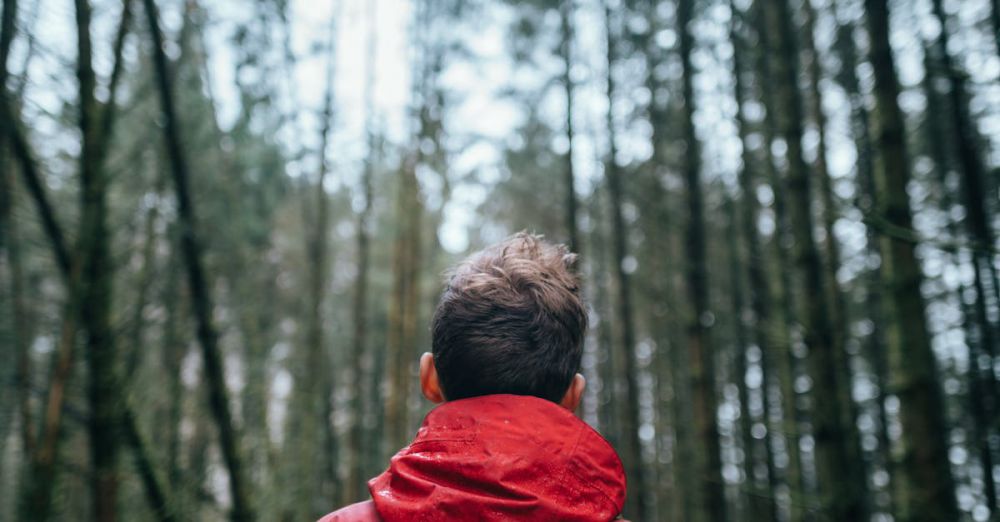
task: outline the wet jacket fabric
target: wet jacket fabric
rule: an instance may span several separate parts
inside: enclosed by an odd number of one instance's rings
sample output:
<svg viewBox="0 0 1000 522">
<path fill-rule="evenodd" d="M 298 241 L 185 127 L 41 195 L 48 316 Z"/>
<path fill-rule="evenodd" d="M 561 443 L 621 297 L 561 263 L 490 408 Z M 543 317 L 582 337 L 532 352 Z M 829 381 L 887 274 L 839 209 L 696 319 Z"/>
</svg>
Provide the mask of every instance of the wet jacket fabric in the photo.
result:
<svg viewBox="0 0 1000 522">
<path fill-rule="evenodd" d="M 606 522 L 616 518 L 623 508 L 626 486 L 622 464 L 610 444 L 585 423 L 557 404 L 536 397 L 509 395 L 490 395 L 443 403 L 428 414 L 412 443 L 393 456 L 388 470 L 367 483 L 373 500 L 352 505 L 323 517 L 320 522 L 545 521 Z"/>
</svg>

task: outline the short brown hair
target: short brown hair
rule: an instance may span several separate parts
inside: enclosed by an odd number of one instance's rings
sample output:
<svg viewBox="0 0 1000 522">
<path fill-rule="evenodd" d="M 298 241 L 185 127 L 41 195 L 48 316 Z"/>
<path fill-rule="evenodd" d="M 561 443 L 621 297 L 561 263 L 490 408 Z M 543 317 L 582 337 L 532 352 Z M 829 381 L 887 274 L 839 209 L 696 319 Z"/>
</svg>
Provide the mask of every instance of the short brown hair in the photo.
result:
<svg viewBox="0 0 1000 522">
<path fill-rule="evenodd" d="M 587 327 L 586 309 L 580 295 L 578 278 L 571 268 L 576 258 L 565 246 L 546 243 L 541 236 L 520 233 L 472 255 L 452 269 L 433 318 L 432 329 L 432 351 L 442 390 L 449 400 L 501 393 L 535 396 L 557 402 L 563 397 L 580 365 L 584 334 Z"/>
</svg>

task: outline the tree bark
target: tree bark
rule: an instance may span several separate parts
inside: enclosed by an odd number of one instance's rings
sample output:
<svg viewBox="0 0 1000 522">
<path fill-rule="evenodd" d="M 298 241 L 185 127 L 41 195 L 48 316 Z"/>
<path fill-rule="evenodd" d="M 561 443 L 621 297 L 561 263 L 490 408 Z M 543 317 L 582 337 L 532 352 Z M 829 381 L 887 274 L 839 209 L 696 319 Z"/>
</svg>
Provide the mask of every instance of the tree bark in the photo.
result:
<svg viewBox="0 0 1000 522">
<path fill-rule="evenodd" d="M 775 230 L 770 242 L 775 280 L 772 313 L 774 319 L 769 326 L 769 343 L 765 347 L 774 351 L 770 359 L 775 362 L 781 396 L 782 418 L 782 432 L 788 462 L 783 472 L 784 479 L 789 489 L 790 520 L 796 522 L 805 519 L 806 497 L 806 480 L 803 471 L 803 452 L 800 444 L 803 433 L 803 413 L 795 383 L 800 374 L 799 362 L 792 345 L 792 333 L 796 328 L 792 299 L 791 264 L 789 260 L 789 222 L 785 184 L 776 165 L 773 148 L 778 132 L 778 127 L 774 117 L 767 117 L 763 123 L 765 168 L 767 182 L 772 191 Z M 777 110 L 778 99 L 771 88 L 770 55 L 765 47 L 755 53 L 754 66 L 757 84 L 761 86 L 759 95 L 767 114 L 773 115 Z M 752 17 L 756 35 L 755 43 L 759 47 L 764 47 L 767 30 L 764 0 L 755 0 L 752 6 Z"/>
<path fill-rule="evenodd" d="M 771 359 L 774 349 L 767 328 L 773 322 L 770 286 L 762 252 L 758 223 L 761 209 L 757 193 L 757 173 L 749 139 L 750 127 L 744 115 L 745 89 L 743 78 L 744 41 L 739 32 L 739 27 L 743 22 L 735 4 L 731 0 L 730 5 L 732 19 L 729 36 L 733 46 L 732 72 L 734 80 L 734 97 L 737 105 L 736 122 L 742 145 L 742 163 L 739 173 L 739 183 L 741 191 L 741 202 L 737 211 L 740 217 L 741 237 L 734 238 L 735 243 L 741 241 L 746 257 L 746 271 L 752 326 L 750 334 L 752 341 L 760 350 L 761 389 L 763 409 L 762 421 L 766 429 L 763 445 L 763 459 L 767 467 L 767 491 L 756 488 L 751 503 L 751 515 L 754 520 L 778 519 L 778 504 L 772 496 L 778 487 L 778 479 L 771 442 L 772 430 L 770 424 L 771 415 L 770 403 Z M 749 411 L 745 409 L 744 414 L 749 416 Z M 736 321 L 743 321 L 738 315 Z M 750 458 L 750 453 L 743 458 Z"/>
<path fill-rule="evenodd" d="M 962 202 L 967 214 L 965 222 L 972 245 L 974 280 L 977 297 L 975 308 L 984 341 L 983 345 L 993 367 L 996 362 L 996 351 L 995 338 L 1000 334 L 984 312 L 989 307 L 988 300 L 993 300 L 992 306 L 1000 306 L 1000 284 L 995 263 L 996 239 L 991 225 L 993 217 L 986 199 L 990 193 L 978 144 L 978 133 L 970 113 L 964 72 L 959 70 L 948 51 L 949 40 L 948 23 L 941 0 L 932 0 L 933 12 L 941 27 L 935 45 L 944 78 L 949 85 L 947 114 L 951 115 L 950 136 L 954 137 L 954 146 L 960 173 Z M 929 68 L 924 74 L 935 76 L 938 71 Z"/>
<path fill-rule="evenodd" d="M 366 43 L 365 110 L 365 129 L 367 144 L 367 154 L 361 180 L 364 205 L 358 216 L 356 238 L 356 257 L 357 275 L 355 281 L 352 311 L 353 329 L 351 359 L 353 384 L 351 408 L 354 421 L 351 429 L 349 455 L 354 455 L 347 485 L 345 502 L 352 502 L 362 499 L 364 488 L 364 474 L 365 464 L 362 455 L 366 454 L 368 449 L 375 455 L 381 456 L 381 436 L 366 437 L 370 448 L 364 448 L 366 441 L 365 426 L 367 401 L 381 404 L 380 387 L 376 384 L 369 389 L 373 397 L 365 397 L 364 373 L 366 360 L 372 361 L 372 355 L 367 353 L 368 293 L 370 254 L 369 228 L 371 219 L 375 162 L 377 158 L 374 124 L 374 109 L 373 92 L 375 85 L 375 74 L 374 67 L 376 55 L 375 15 L 376 1 L 368 4 L 369 32 Z"/>
<path fill-rule="evenodd" d="M 923 276 L 913 243 L 894 235 L 882 234 L 880 241 L 888 320 L 887 340 L 893 392 L 899 397 L 903 440 L 903 457 L 897 469 L 898 515 L 899 520 L 953 520 L 958 518 L 953 481 L 948 459 L 947 428 L 943 414 L 943 403 L 937 377 L 937 364 L 931 346 L 921 288 Z M 906 230 L 912 229 L 912 214 L 906 189 L 910 176 L 907 161 L 904 120 L 898 104 L 899 89 L 889 38 L 889 14 L 886 0 L 865 0 L 870 41 L 870 59 L 873 67 L 876 116 L 875 139 L 878 155 L 874 176 L 877 188 L 876 208 L 879 219 Z"/>
<path fill-rule="evenodd" d="M 872 140 L 870 134 L 870 115 L 867 109 L 856 72 L 858 56 L 854 38 L 855 23 L 851 22 L 839 26 L 834 49 L 840 62 L 839 74 L 835 78 L 848 94 L 851 113 L 851 128 L 857 156 L 855 165 L 856 205 L 864 215 L 873 215 L 876 189 L 874 185 Z M 884 489 L 888 494 L 887 510 L 893 513 L 893 472 L 892 445 L 888 431 L 889 417 L 886 407 L 888 382 L 882 296 L 880 266 L 867 269 L 865 276 L 865 292 L 864 313 L 871 321 L 872 327 L 865 344 L 865 354 L 871 365 L 877 390 L 875 397 L 879 419 L 876 434 L 878 441 L 878 448 L 888 479 Z M 875 230 L 870 223 L 866 223 L 865 258 L 874 259 L 878 250 L 878 240 Z"/>
<path fill-rule="evenodd" d="M 775 520 L 768 508 L 769 489 L 757 476 L 756 470 L 760 455 L 759 446 L 753 435 L 754 418 L 750 406 L 750 390 L 747 384 L 748 367 L 747 362 L 750 345 L 750 336 L 745 323 L 746 300 L 743 291 L 743 283 L 741 275 L 743 264 L 739 249 L 740 242 L 737 232 L 737 221 L 735 204 L 727 193 L 724 203 L 726 218 L 725 234 L 727 247 L 731 313 L 733 325 L 733 341 L 731 355 L 731 379 L 737 387 L 739 406 L 739 437 L 742 454 L 742 469 L 744 477 L 741 486 L 741 495 L 746 503 L 740 507 L 744 519 L 755 520 Z"/>
<path fill-rule="evenodd" d="M 825 262 L 821 265 L 827 296 L 827 307 L 831 332 L 829 339 L 833 368 L 841 382 L 838 388 L 843 441 L 845 452 L 853 458 L 843 464 L 849 474 L 837 480 L 847 482 L 857 503 L 853 510 L 860 506 L 860 511 L 851 511 L 868 516 L 871 512 L 868 491 L 868 473 L 857 428 L 858 408 L 852 397 L 852 373 L 846 343 L 850 329 L 847 318 L 847 304 L 837 276 L 840 269 L 840 248 L 835 233 L 835 225 L 840 212 L 835 200 L 832 180 L 827 160 L 827 119 L 823 107 L 821 56 L 816 46 L 815 35 L 816 12 L 810 0 L 803 0 L 804 19 L 802 39 L 807 58 L 806 68 L 809 81 L 808 113 L 816 128 L 818 136 L 816 158 L 812 166 L 812 171 L 819 182 L 819 194 L 822 207 L 822 224 L 825 234 L 824 248 Z"/>
<path fill-rule="evenodd" d="M 559 6 L 560 24 L 560 35 L 559 54 L 563 65 L 562 82 L 565 98 L 565 123 L 567 143 L 564 171 L 566 196 L 566 223 L 568 243 L 570 251 L 580 255 L 582 245 L 579 236 L 577 201 L 575 190 L 575 179 L 573 155 L 574 151 L 573 101 L 574 87 L 571 75 L 572 64 L 572 54 L 573 26 L 572 22 L 573 0 L 560 0 Z"/>
<path fill-rule="evenodd" d="M 701 184 L 701 149 L 694 125 L 695 104 L 693 83 L 694 71 L 691 58 L 695 43 L 690 27 L 693 17 L 693 0 L 679 0 L 677 7 L 677 30 L 679 34 L 679 47 L 682 69 L 683 115 L 683 137 L 685 145 L 683 169 L 686 185 L 689 217 L 685 238 L 686 251 L 688 262 L 686 273 L 688 297 L 692 306 L 687 332 L 687 348 L 689 352 L 689 366 L 692 403 L 696 466 L 694 479 L 698 484 L 695 493 L 700 510 L 710 522 L 720 522 L 726 519 L 726 510 L 717 414 L 714 353 L 710 339 L 711 313 L 709 308 L 707 262 L 705 238 L 704 207 Z"/>
<path fill-rule="evenodd" d="M 196 231 L 196 218 L 189 187 L 189 171 L 180 140 L 180 130 L 172 92 L 172 82 L 164 49 L 164 38 L 159 23 L 155 0 L 143 0 L 153 43 L 153 57 L 161 107 L 165 117 L 164 133 L 177 197 L 181 245 L 191 293 L 193 311 L 197 325 L 197 334 L 201 348 L 211 410 L 217 425 L 223 458 L 229 474 L 229 488 L 233 507 L 231 517 L 236 522 L 254 520 L 239 447 L 239 437 L 231 414 L 222 355 L 217 343 L 218 337 L 212 319 L 213 306 L 206 277 L 203 270 L 200 247 Z"/>
<path fill-rule="evenodd" d="M 389 327 L 387 347 L 389 384 L 387 391 L 385 411 L 387 443 L 390 451 L 405 444 L 409 438 L 407 420 L 407 405 L 410 388 L 410 374 L 415 358 L 415 342 L 417 279 L 421 217 L 418 185 L 415 170 L 421 159 L 410 157 L 405 160 L 398 173 L 397 218 L 399 229 L 396 234 L 394 249 L 393 289 L 388 317 Z"/>
<path fill-rule="evenodd" d="M 607 120 L 609 135 L 609 151 L 605 169 L 611 205 L 614 274 L 617 294 L 616 318 L 620 329 L 620 349 L 623 354 L 626 390 L 624 419 L 621 455 L 632 491 L 626 503 L 625 515 L 639 522 L 649 522 L 651 515 L 648 499 L 649 490 L 641 455 L 639 400 L 639 380 L 635 349 L 635 339 L 630 278 L 624 266 L 627 256 L 627 229 L 622 208 L 623 200 L 623 190 L 620 168 L 616 161 L 617 149 L 616 136 L 613 115 L 614 98 L 617 94 L 613 70 L 618 58 L 618 51 L 611 7 L 605 2 L 607 61 L 607 94 L 609 101 Z"/>
<path fill-rule="evenodd" d="M 336 462 L 337 441 L 332 423 L 334 385 L 329 352 L 326 345 L 322 308 L 327 286 L 329 266 L 329 199 L 325 187 L 329 166 L 327 157 L 333 122 L 335 63 L 336 18 L 332 17 L 326 48 L 327 61 L 326 80 L 320 135 L 319 166 L 315 189 L 315 223 L 307 247 L 309 254 L 309 297 L 303 379 L 296 396 L 302 407 L 297 414 L 305 416 L 300 420 L 306 433 L 301 434 L 302 440 L 294 443 L 300 459 L 300 469 L 307 472 L 311 484 L 303 490 L 309 493 L 305 500 L 306 517 L 320 517 L 328 507 L 329 499 L 340 493 Z M 323 448 L 319 459 L 315 454 L 315 448 Z"/>
<path fill-rule="evenodd" d="M 989 440 L 996 408 L 997 387 L 993 371 L 994 360 L 992 347 L 994 342 L 992 327 L 987 317 L 982 276 L 978 266 L 974 266 L 973 282 L 975 297 L 973 306 L 968 306 L 965 300 L 966 286 L 961 284 L 955 293 L 955 297 L 961 305 L 967 345 L 969 350 L 969 368 L 967 374 L 969 410 L 972 423 L 971 450 L 977 454 L 983 469 L 983 488 L 990 513 L 997 513 L 996 486 L 992 471 L 994 467 L 994 455 Z M 937 79 L 935 61 L 931 56 L 932 49 L 925 49 L 925 76 L 922 85 L 927 102 L 924 127 L 931 157 L 934 163 L 934 172 L 940 195 L 939 204 L 947 222 L 946 229 L 954 242 L 962 237 L 958 222 L 951 218 L 955 200 L 948 184 L 949 173 L 953 164 L 953 150 L 942 137 L 952 135 L 950 127 L 945 120 L 946 104 L 933 85 Z M 956 248 L 948 248 L 950 260 L 959 267 L 963 261 Z M 981 367 L 984 357 L 989 363 L 987 367 Z M 978 254 L 974 250 L 972 254 L 974 265 Z"/>
<path fill-rule="evenodd" d="M 89 0 L 75 0 L 78 50 L 77 75 L 79 84 L 80 128 L 82 137 L 81 156 L 81 229 L 82 291 L 81 322 L 87 333 L 88 393 L 90 407 L 89 439 L 94 478 L 91 483 L 95 521 L 112 522 L 118 519 L 118 489 L 119 473 L 117 467 L 121 417 L 119 400 L 121 388 L 117 368 L 117 357 L 111 320 L 113 269 L 110 256 L 110 236 L 107 223 L 108 176 L 104 165 L 108 142 L 114 119 L 114 96 L 102 110 L 95 96 L 96 78 L 92 65 L 91 12 Z M 130 19 L 129 3 L 125 2 L 123 9 L 110 88 L 113 94 L 121 74 L 121 47 Z"/>
<path fill-rule="evenodd" d="M 827 292 L 819 253 L 814 239 L 809 172 L 802 155 L 802 100 L 797 85 L 797 54 L 789 9 L 786 0 L 769 0 L 764 11 L 767 26 L 766 39 L 767 47 L 773 58 L 771 62 L 776 98 L 783 101 L 769 117 L 774 118 L 787 150 L 786 154 L 794 267 L 801 274 L 802 286 L 797 306 L 803 329 L 803 340 L 808 349 L 808 366 L 814 389 L 829 395 L 813 402 L 813 436 L 815 440 L 820 509 L 823 514 L 835 520 L 863 520 L 866 516 L 863 491 L 852 477 L 852 463 L 861 462 L 862 456 L 847 443 L 854 435 L 854 427 L 843 422 L 847 417 L 843 376 L 838 374 L 836 347 L 831 344 L 833 329 L 825 296 Z"/>
<path fill-rule="evenodd" d="M 10 284 L 11 306 L 9 327 L 12 335 L 11 344 L 13 350 L 16 368 L 14 376 L 15 381 L 17 410 L 19 418 L 21 446 L 23 454 L 29 456 L 33 453 L 35 437 L 30 397 L 32 363 L 28 342 L 27 318 L 25 312 L 23 267 L 17 223 L 13 210 L 16 180 L 13 174 L 13 166 L 8 156 L 10 139 L 15 123 L 12 118 L 3 117 L 0 126 L 0 250 L 4 251 L 11 279 Z M 8 60 L 10 47 L 14 37 L 17 12 L 17 0 L 7 0 L 0 14 L 0 106 L 7 107 Z"/>
<path fill-rule="evenodd" d="M 25 135 L 23 127 L 8 97 L 7 89 L 0 89 L 0 110 L 2 114 L 0 121 L 7 122 L 11 149 L 18 163 L 24 183 L 34 202 L 41 220 L 43 230 L 50 241 L 50 245 L 53 250 L 53 257 L 61 275 L 65 278 L 72 272 L 72 258 L 57 215 L 47 195 L 42 175 L 39 171 L 37 162 Z"/>
</svg>

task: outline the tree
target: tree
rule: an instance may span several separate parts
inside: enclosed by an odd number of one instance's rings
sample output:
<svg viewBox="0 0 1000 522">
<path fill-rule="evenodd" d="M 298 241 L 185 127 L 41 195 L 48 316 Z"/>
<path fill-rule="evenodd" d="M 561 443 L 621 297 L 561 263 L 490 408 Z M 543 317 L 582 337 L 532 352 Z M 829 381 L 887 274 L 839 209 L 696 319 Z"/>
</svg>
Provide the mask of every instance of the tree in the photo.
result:
<svg viewBox="0 0 1000 522">
<path fill-rule="evenodd" d="M 737 110 L 736 114 L 738 131 L 742 146 L 741 165 L 739 176 L 741 198 L 738 211 L 740 228 L 739 238 L 745 253 L 746 276 L 749 293 L 749 306 L 751 313 L 751 340 L 760 349 L 761 389 L 763 401 L 763 419 L 767 428 L 770 418 L 770 404 L 769 397 L 771 373 L 771 356 L 775 352 L 767 327 L 773 323 L 770 283 L 766 269 L 758 225 L 761 209 L 757 194 L 758 175 L 752 151 L 750 136 L 751 129 L 745 115 L 744 104 L 747 95 L 743 77 L 744 43 L 740 30 L 743 20 L 734 3 L 730 2 L 731 18 L 730 39 L 733 46 L 732 69 Z M 751 516 L 755 519 L 777 518 L 777 502 L 763 500 L 767 493 L 756 486 L 750 497 Z M 768 427 L 763 446 L 769 484 L 767 490 L 774 491 L 778 482 L 770 439 L 770 428 Z M 751 448 L 744 448 L 744 458 L 751 462 L 757 458 Z M 750 413 L 742 399 L 744 408 L 740 415 L 750 418 Z M 742 323 L 742 314 L 737 314 L 735 320 Z M 745 380 L 745 376 L 738 372 L 737 379 Z M 753 480 L 753 475 L 748 472 L 747 481 Z"/>
<path fill-rule="evenodd" d="M 648 486 L 641 456 L 641 442 L 639 436 L 639 394 L 638 371 L 635 353 L 635 336 L 632 309 L 632 298 L 629 276 L 625 268 L 627 253 L 627 231 L 622 208 L 623 198 L 623 185 L 621 170 L 616 160 L 617 150 L 613 113 L 614 99 L 617 94 L 615 88 L 614 69 L 618 58 L 616 38 L 618 34 L 614 26 L 615 18 L 609 5 L 605 3 L 607 65 L 607 93 L 609 104 L 607 115 L 608 139 L 608 154 L 605 166 L 605 175 L 609 195 L 613 242 L 613 270 L 616 294 L 616 317 L 619 324 L 619 339 L 627 385 L 625 401 L 624 424 L 622 428 L 623 462 L 633 491 L 638 493 L 630 496 L 625 514 L 641 522 L 650 520 L 650 507 L 648 503 Z"/>
<path fill-rule="evenodd" d="M 983 469 L 983 488 L 985 492 L 986 504 L 992 514 L 997 512 L 996 486 L 992 471 L 994 460 L 990 442 L 997 395 L 996 382 L 992 369 L 994 357 L 994 338 L 991 325 L 987 316 L 982 274 L 975 260 L 981 256 L 974 250 L 972 255 L 974 264 L 973 284 L 975 299 L 973 306 L 967 305 L 965 298 L 968 289 L 965 284 L 959 285 L 954 297 L 959 301 L 966 333 L 970 362 L 967 374 L 967 390 L 972 429 L 972 450 L 977 452 Z M 957 221 L 951 218 L 952 212 L 957 202 L 949 187 L 949 173 L 953 171 L 953 149 L 940 137 L 951 135 L 947 121 L 944 101 L 935 86 L 937 80 L 932 49 L 925 49 L 925 75 L 922 85 L 927 104 L 923 127 L 931 158 L 934 163 L 934 176 L 940 191 L 938 203 L 947 220 L 946 229 L 952 241 L 959 241 L 963 236 Z M 962 259 L 957 248 L 951 247 L 946 249 L 953 264 L 962 265 Z M 982 362 L 985 358 L 989 364 L 984 368 Z"/>
<path fill-rule="evenodd" d="M 323 515 L 330 499 L 340 492 L 337 468 L 337 441 L 333 426 L 332 406 L 334 383 L 324 329 L 323 304 L 327 291 L 329 263 L 329 198 L 325 185 L 329 169 L 328 151 L 333 121 L 336 37 L 337 17 L 333 15 L 325 49 L 327 64 L 320 130 L 319 164 L 314 191 L 314 228 L 308 239 L 307 251 L 309 256 L 309 297 L 305 353 L 301 387 L 297 386 L 301 432 L 301 438 L 294 451 L 298 453 L 299 469 L 306 472 L 308 486 L 302 487 L 304 494 L 301 502 L 296 502 L 297 507 L 306 509 L 300 516 L 313 518 Z M 319 459 L 315 454 L 315 447 L 323 448 Z"/>
<path fill-rule="evenodd" d="M 863 214 L 872 215 L 875 203 L 875 191 L 873 173 L 873 155 L 870 128 L 871 117 L 865 103 L 856 71 L 859 57 L 854 38 L 856 24 L 852 21 L 838 25 L 834 50 L 840 62 L 840 69 L 834 79 L 848 92 L 851 115 L 851 131 L 857 156 L 854 172 L 858 195 L 855 199 L 855 205 Z M 873 372 L 873 380 L 877 388 L 874 398 L 878 417 L 877 437 L 881 463 L 887 474 L 888 480 L 884 490 L 891 492 L 892 487 L 893 462 L 891 456 L 891 441 L 889 435 L 889 416 L 886 408 L 887 388 L 887 365 L 883 323 L 880 266 L 868 268 L 864 278 L 864 316 L 870 320 L 872 329 L 866 340 L 865 353 Z M 866 221 L 864 254 L 869 263 L 877 257 L 878 251 L 876 230 Z M 891 493 L 888 497 L 888 511 L 893 512 Z"/>
<path fill-rule="evenodd" d="M 892 392 L 900 398 L 900 422 L 903 430 L 902 457 L 898 467 L 897 506 L 901 520 L 949 520 L 957 517 L 953 480 L 949 466 L 946 438 L 947 428 L 944 420 L 935 358 L 930 343 L 921 286 L 923 275 L 915 253 L 915 244 L 899 232 L 912 230 L 912 214 L 906 190 L 910 177 L 906 154 L 904 121 L 898 103 L 899 88 L 888 35 L 889 13 L 886 0 L 866 0 L 867 22 L 871 45 L 870 55 L 875 81 L 875 140 L 877 155 L 874 177 L 877 189 L 875 218 L 879 226 L 883 279 L 886 291 L 887 344 Z"/>
<path fill-rule="evenodd" d="M 784 479 L 789 489 L 791 521 L 804 519 L 806 481 L 802 466 L 803 456 L 801 441 L 804 429 L 803 410 L 795 384 L 800 374 L 799 361 L 792 344 L 796 315 L 793 305 L 789 229 L 790 224 L 785 183 L 778 168 L 773 147 L 779 132 L 775 115 L 779 99 L 770 85 L 772 57 L 766 44 L 765 1 L 759 0 L 753 3 L 751 10 L 756 46 L 763 48 L 754 54 L 755 83 L 759 85 L 759 97 L 766 112 L 762 132 L 764 140 L 764 166 L 765 178 L 773 196 L 772 208 L 775 227 L 769 245 L 772 274 L 776 282 L 773 286 L 773 321 L 769 326 L 769 342 L 764 347 L 773 350 L 770 360 L 774 362 L 781 394 L 782 430 L 788 461 L 783 471 Z"/>
<path fill-rule="evenodd" d="M 117 461 L 119 438 L 118 382 L 114 341 L 111 326 L 111 301 L 112 283 L 107 222 L 107 176 L 102 163 L 105 148 L 97 102 L 95 97 L 96 77 L 92 66 L 90 26 L 91 12 L 88 0 L 76 0 L 77 41 L 79 54 L 77 68 L 79 87 L 80 118 L 79 122 L 82 138 L 81 159 L 81 236 L 84 247 L 81 251 L 83 286 L 82 324 L 86 330 L 89 377 L 88 394 L 91 409 L 89 431 L 90 448 L 95 477 L 92 482 L 94 517 L 100 522 L 117 521 L 118 481 Z"/>
<path fill-rule="evenodd" d="M 155 0 L 144 0 L 149 30 L 153 40 L 153 56 L 160 103 L 165 118 L 164 135 L 170 161 L 172 178 L 177 198 L 181 243 L 193 308 L 209 394 L 209 402 L 218 428 L 220 445 L 229 476 L 229 486 L 233 509 L 231 515 L 234 522 L 253 520 L 247 481 L 244 474 L 237 431 L 231 415 L 222 358 L 217 343 L 218 336 L 213 323 L 211 313 L 213 308 L 208 285 L 201 261 L 201 253 L 196 231 L 196 218 L 190 193 L 187 161 L 179 139 L 180 131 L 172 91 L 172 82 L 164 49 L 164 37 L 159 25 Z"/>
<path fill-rule="evenodd" d="M 726 518 L 720 447 L 717 419 L 714 354 L 709 335 L 712 320 L 709 308 L 707 264 L 705 240 L 704 207 L 701 184 L 701 151 L 694 124 L 695 102 L 693 83 L 694 72 L 691 57 L 695 45 L 691 29 L 694 4 L 693 0 L 680 0 L 677 6 L 677 31 L 679 35 L 679 50 L 682 67 L 684 126 L 683 137 L 685 144 L 683 172 L 686 185 L 688 205 L 688 223 L 685 238 L 688 259 L 687 272 L 687 292 L 692 308 L 687 329 L 687 348 L 689 355 L 695 439 L 696 479 L 699 483 L 697 494 L 698 504 L 707 520 L 719 522 Z"/>
<path fill-rule="evenodd" d="M 821 495 L 821 510 L 833 519 L 842 520 L 864 519 L 865 515 L 863 491 L 857 481 L 843 479 L 855 476 L 851 470 L 852 464 L 862 462 L 860 453 L 853 452 L 848 442 L 853 436 L 853 426 L 844 422 L 848 417 L 843 399 L 847 394 L 842 391 L 845 377 L 836 372 L 838 356 L 830 342 L 833 330 L 826 301 L 806 296 L 826 296 L 822 264 L 813 235 L 813 222 L 809 173 L 802 155 L 802 98 L 796 86 L 798 77 L 797 54 L 786 0 L 768 0 L 764 10 L 767 26 L 766 40 L 768 49 L 774 58 L 770 61 L 775 79 L 776 98 L 787 102 L 774 106 L 776 124 L 786 150 L 788 190 L 794 264 L 802 279 L 802 286 L 798 300 L 799 316 L 803 323 L 803 340 L 809 351 L 808 362 L 814 388 L 830 394 L 827 399 L 814 401 L 812 414 L 813 436 L 816 442 L 816 463 Z"/>
<path fill-rule="evenodd" d="M 986 353 L 992 361 L 996 359 L 995 346 L 992 339 L 1000 333 L 988 318 L 985 310 L 991 306 L 1000 306 L 1000 282 L 998 278 L 994 252 L 996 244 L 988 198 L 988 182 L 984 174 L 978 143 L 978 136 L 967 101 L 968 94 L 964 74 L 953 62 L 949 50 L 948 22 L 941 0 L 932 0 L 933 12 L 941 28 L 935 41 L 936 54 L 941 66 L 941 74 L 947 83 L 948 113 L 952 118 L 949 135 L 954 137 L 954 148 L 958 161 L 961 183 L 962 201 L 968 216 L 965 221 L 969 236 L 973 242 L 974 287 L 976 292 L 976 313 Z M 930 69 L 924 73 L 933 77 L 938 72 Z"/>
<path fill-rule="evenodd" d="M 574 115 L 574 108 L 572 69 L 573 65 L 572 44 L 574 36 L 572 18 L 574 10 L 573 0 L 560 0 L 559 6 L 560 24 L 560 34 L 559 53 L 563 67 L 562 80 L 565 96 L 565 122 L 567 146 L 565 161 L 566 222 L 569 251 L 580 254 L 582 244 L 579 238 L 577 200 L 575 189 L 575 177 L 573 165 Z"/>
<path fill-rule="evenodd" d="M 841 380 L 838 388 L 841 418 L 839 422 L 843 428 L 846 453 L 856 459 L 845 463 L 857 502 L 867 511 L 867 474 L 857 429 L 858 410 L 851 393 L 853 378 L 846 348 L 846 341 L 850 333 L 845 297 L 838 280 L 838 273 L 841 267 L 841 254 L 835 230 L 835 225 L 840 213 L 833 189 L 833 183 L 828 163 L 827 120 L 823 107 L 822 78 L 822 57 L 817 49 L 815 33 L 816 11 L 810 0 L 804 0 L 802 8 L 805 16 L 801 41 L 808 57 L 806 68 L 809 79 L 808 113 L 817 131 L 816 158 L 812 167 L 818 180 L 819 198 L 823 208 L 821 220 L 824 232 L 823 250 L 825 257 L 822 267 L 831 329 L 830 347 L 833 369 Z"/>
<path fill-rule="evenodd" d="M 357 218 L 356 244 L 358 269 L 355 281 L 353 308 L 352 368 L 355 380 L 352 401 L 355 423 L 351 434 L 353 451 L 358 451 L 355 464 L 357 471 L 352 471 L 348 490 L 348 494 L 357 491 L 351 488 L 358 487 L 363 479 L 361 474 L 362 430 L 365 420 L 365 398 L 361 395 L 363 389 L 361 385 L 367 344 L 368 299 L 368 266 L 370 262 L 369 230 L 371 221 L 373 190 L 372 185 L 377 154 L 374 124 L 375 116 L 372 96 L 375 84 L 374 60 L 376 56 L 375 11 L 377 2 L 370 2 L 367 16 L 369 27 L 366 46 L 367 65 L 365 80 L 365 134 L 367 141 L 367 149 L 360 190 L 364 201 L 364 206 Z M 371 451 L 376 455 L 382 455 L 380 435 L 370 437 Z M 370 391 L 378 398 L 379 392 L 377 387 Z M 359 496 L 355 493 L 351 500 Z"/>
</svg>

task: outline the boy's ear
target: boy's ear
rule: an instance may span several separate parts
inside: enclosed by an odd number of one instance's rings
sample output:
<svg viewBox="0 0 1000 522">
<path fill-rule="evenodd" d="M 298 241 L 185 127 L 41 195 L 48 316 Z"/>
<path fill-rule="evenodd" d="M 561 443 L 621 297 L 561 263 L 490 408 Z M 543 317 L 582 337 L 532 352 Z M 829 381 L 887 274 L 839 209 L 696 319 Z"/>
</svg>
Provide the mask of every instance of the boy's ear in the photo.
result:
<svg viewBox="0 0 1000 522">
<path fill-rule="evenodd" d="M 560 405 L 572 412 L 575 412 L 581 401 L 585 387 L 586 381 L 582 374 L 576 373 L 572 380 L 560 403 Z"/>
<path fill-rule="evenodd" d="M 428 352 L 424 352 L 420 359 L 420 384 L 423 395 L 431 402 L 437 404 L 445 401 L 441 388 L 436 368 L 434 364 L 433 355 Z"/>
</svg>

